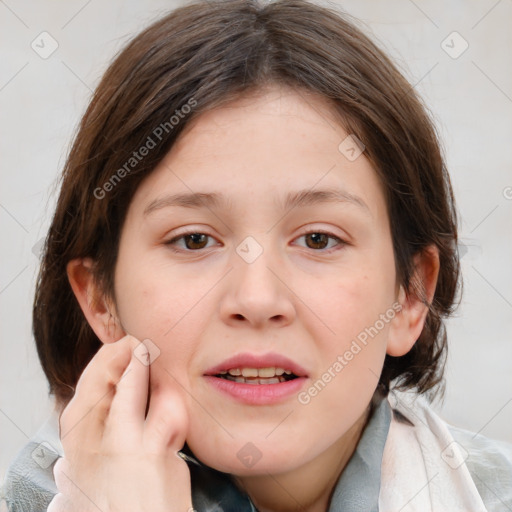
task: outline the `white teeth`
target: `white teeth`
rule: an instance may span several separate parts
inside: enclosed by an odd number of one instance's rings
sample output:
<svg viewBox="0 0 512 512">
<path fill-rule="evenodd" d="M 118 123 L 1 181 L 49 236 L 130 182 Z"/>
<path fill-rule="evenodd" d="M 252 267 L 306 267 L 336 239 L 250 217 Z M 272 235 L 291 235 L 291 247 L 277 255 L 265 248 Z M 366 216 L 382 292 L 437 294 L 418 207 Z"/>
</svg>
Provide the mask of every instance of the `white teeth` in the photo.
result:
<svg viewBox="0 0 512 512">
<path fill-rule="evenodd" d="M 234 376 L 227 374 L 224 378 L 231 381 L 238 383 L 251 384 L 251 385 L 264 384 L 264 385 L 275 384 L 286 382 L 286 380 L 283 376 L 279 376 L 268 378 L 246 378 L 242 376 Z"/>
<path fill-rule="evenodd" d="M 260 377 L 265 378 L 270 378 L 283 375 L 285 372 L 288 376 L 292 374 L 292 372 L 278 367 L 267 367 L 265 368 L 233 368 L 226 371 L 220 371 L 219 374 L 223 375 L 228 374 L 235 377 L 242 376 L 248 378 Z"/>
<path fill-rule="evenodd" d="M 258 369 L 254 368 L 243 368 L 242 371 L 242 376 L 247 378 L 248 377 L 258 377 Z"/>
<path fill-rule="evenodd" d="M 273 377 L 276 375 L 275 370 L 277 370 L 273 367 L 269 367 L 267 368 L 262 368 L 258 369 L 258 375 L 259 377 L 268 378 Z"/>
</svg>

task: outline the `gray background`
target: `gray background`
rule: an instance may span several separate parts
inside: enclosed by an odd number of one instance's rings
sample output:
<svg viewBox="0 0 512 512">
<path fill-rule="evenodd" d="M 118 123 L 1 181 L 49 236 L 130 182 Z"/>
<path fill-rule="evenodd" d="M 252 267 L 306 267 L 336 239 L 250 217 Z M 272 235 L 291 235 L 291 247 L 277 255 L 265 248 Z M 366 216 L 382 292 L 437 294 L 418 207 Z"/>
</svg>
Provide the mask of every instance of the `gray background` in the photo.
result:
<svg viewBox="0 0 512 512">
<path fill-rule="evenodd" d="M 512 249 L 511 230 L 512 204 L 512 72 L 510 57 L 512 46 L 512 0 L 452 1 L 371 0 L 331 2 L 359 18 L 364 29 L 378 39 L 423 97 L 436 120 L 444 145 L 461 216 L 462 258 L 465 292 L 460 308 L 448 325 L 450 348 L 445 402 L 436 406 L 447 421 L 493 438 L 512 441 Z M 31 306 L 38 263 L 37 246 L 47 230 L 54 203 L 56 178 L 63 165 L 71 137 L 90 96 L 109 60 L 133 34 L 182 1 L 69 1 L 65 2 L 0 0 L 1 67 L 0 72 L 0 166 L 0 221 L 1 237 L 0 294 L 0 440 L 0 478 L 13 457 L 51 411 L 46 385 L 31 336 Z M 42 47 L 41 37 L 45 37 L 45 49 L 51 48 L 48 36 L 38 36 L 46 30 L 59 46 L 46 60 L 30 47 L 33 40 Z"/>
</svg>

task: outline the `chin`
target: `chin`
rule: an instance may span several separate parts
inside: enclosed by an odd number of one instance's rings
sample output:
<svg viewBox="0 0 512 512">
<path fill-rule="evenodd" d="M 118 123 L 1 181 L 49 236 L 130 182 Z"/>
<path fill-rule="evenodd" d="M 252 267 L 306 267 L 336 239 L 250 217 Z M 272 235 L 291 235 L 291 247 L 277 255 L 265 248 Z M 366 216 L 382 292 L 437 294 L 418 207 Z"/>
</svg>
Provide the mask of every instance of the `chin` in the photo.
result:
<svg viewBox="0 0 512 512">
<path fill-rule="evenodd" d="M 262 440 L 258 442 L 245 441 L 241 439 L 231 439 L 229 443 L 213 443 L 207 446 L 200 440 L 197 446 L 192 442 L 188 442 L 188 445 L 198 460 L 215 470 L 241 477 L 285 473 L 291 471 L 308 462 L 306 455 L 302 450 L 299 452 L 295 446 L 288 447 Z M 245 435 L 243 439 L 250 439 Z M 310 456 L 313 458 L 315 454 Z"/>
</svg>

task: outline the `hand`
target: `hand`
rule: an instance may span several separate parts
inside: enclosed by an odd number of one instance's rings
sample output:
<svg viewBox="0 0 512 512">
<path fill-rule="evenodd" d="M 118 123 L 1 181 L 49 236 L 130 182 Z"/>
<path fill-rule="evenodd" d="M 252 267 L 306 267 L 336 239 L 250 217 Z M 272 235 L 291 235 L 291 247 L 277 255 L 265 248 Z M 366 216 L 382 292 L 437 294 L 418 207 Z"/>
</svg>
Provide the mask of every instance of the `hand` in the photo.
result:
<svg viewBox="0 0 512 512">
<path fill-rule="evenodd" d="M 60 434 L 65 456 L 59 459 L 54 468 L 55 481 L 59 492 L 49 505 L 48 512 L 161 512 L 192 512 L 190 474 L 186 462 L 176 454 L 184 446 L 188 425 L 188 419 L 185 407 L 177 390 L 166 390 L 152 395 L 146 420 L 145 413 L 147 405 L 150 367 L 141 363 L 132 353 L 140 342 L 131 336 L 126 336 L 117 342 L 104 345 L 92 359 L 80 377 L 75 394 L 62 413 L 60 419 Z"/>
</svg>

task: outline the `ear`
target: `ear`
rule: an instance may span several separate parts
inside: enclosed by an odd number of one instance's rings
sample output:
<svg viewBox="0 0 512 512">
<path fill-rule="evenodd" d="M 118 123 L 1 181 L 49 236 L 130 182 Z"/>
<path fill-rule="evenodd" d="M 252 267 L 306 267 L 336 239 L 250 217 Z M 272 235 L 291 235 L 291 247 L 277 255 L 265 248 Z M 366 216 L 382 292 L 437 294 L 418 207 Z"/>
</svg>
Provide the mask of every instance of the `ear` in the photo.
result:
<svg viewBox="0 0 512 512">
<path fill-rule="evenodd" d="M 71 260 L 67 265 L 67 274 L 72 289 L 89 324 L 99 339 L 104 343 L 111 343 L 117 341 L 126 334 L 123 330 L 120 323 L 117 318 L 117 314 L 114 306 L 107 301 L 95 280 L 92 270 L 93 266 L 93 260 L 89 258 Z"/>
<path fill-rule="evenodd" d="M 436 288 L 439 271 L 439 252 L 436 246 L 430 245 L 414 257 L 414 273 L 411 277 L 411 284 L 414 288 L 408 294 L 401 284 L 398 295 L 398 301 L 402 307 L 401 311 L 391 321 L 386 354 L 396 357 L 402 356 L 410 351 L 422 332 L 429 309 L 428 305 L 424 301 L 431 305 Z"/>
</svg>

